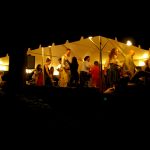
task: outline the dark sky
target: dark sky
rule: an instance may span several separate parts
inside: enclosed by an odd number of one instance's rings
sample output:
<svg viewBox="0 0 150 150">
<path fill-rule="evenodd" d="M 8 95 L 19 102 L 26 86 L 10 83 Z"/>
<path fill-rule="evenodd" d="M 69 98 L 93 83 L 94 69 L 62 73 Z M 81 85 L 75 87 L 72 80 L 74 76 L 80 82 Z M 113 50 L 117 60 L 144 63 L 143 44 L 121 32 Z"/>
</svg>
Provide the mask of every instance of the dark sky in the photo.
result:
<svg viewBox="0 0 150 150">
<path fill-rule="evenodd" d="M 111 28 L 107 29 L 103 27 L 99 27 L 95 26 L 96 27 L 90 26 L 90 27 L 85 25 L 85 29 L 84 27 L 71 26 L 70 28 L 65 28 L 69 26 L 66 25 L 65 27 L 63 26 L 60 27 L 52 25 L 52 26 L 48 24 L 50 26 L 46 26 L 46 24 L 44 28 L 42 24 L 39 28 L 39 26 L 26 27 L 22 27 L 22 29 L 16 28 L 16 27 L 12 29 L 10 28 L 5 30 L 5 33 L 2 35 L 1 33 L 2 38 L 1 36 L 0 54 L 4 53 L 9 50 L 9 51 L 17 48 L 21 49 L 22 48 L 29 48 L 33 49 L 37 48 L 41 44 L 43 45 L 41 46 L 46 46 L 50 45 L 54 42 L 56 44 L 63 44 L 67 40 L 71 41 L 70 42 L 74 41 L 79 40 L 81 36 L 87 37 L 92 36 L 96 36 L 100 35 L 109 38 L 113 38 L 117 37 L 118 41 L 126 43 L 126 40 L 131 40 L 135 46 L 141 45 L 141 48 L 149 50 L 150 46 L 150 41 L 149 34 L 150 36 L 150 31 L 133 29 L 134 30 L 128 30 L 128 31 L 121 29 Z"/>
<path fill-rule="evenodd" d="M 116 31 L 108 33 L 107 32 L 103 34 L 109 37 L 110 34 L 110 37 L 115 37 L 113 36 L 117 37 L 118 41 L 125 43 L 126 43 L 127 40 L 130 40 L 134 43 L 132 44 L 136 46 L 140 45 L 141 47 L 141 48 L 145 49 L 149 49 L 150 47 L 150 41 L 149 34 L 150 36 L 150 31 L 144 31 L 138 30 L 140 31 L 134 30 L 130 31 Z"/>
<path fill-rule="evenodd" d="M 114 0 L 112 6 L 109 1 L 102 5 L 98 5 L 99 3 L 90 1 L 90 3 L 86 1 L 86 5 L 79 3 L 68 4 L 64 4 L 64 2 L 57 4 L 57 2 L 51 3 L 51 5 L 47 4 L 33 5 L 29 5 L 21 4 L 22 7 L 18 7 L 19 3 L 14 7 L 6 8 L 11 11 L 7 12 L 1 9 L 0 20 L 1 23 L 0 28 L 0 53 L 6 49 L 10 49 L 18 47 L 36 47 L 40 44 L 46 45 L 50 43 L 62 44 L 67 40 L 72 41 L 79 40 L 81 36 L 87 37 L 99 35 L 104 36 L 109 38 L 113 38 L 117 37 L 119 42 L 125 42 L 127 38 L 132 40 L 135 46 L 141 45 L 141 47 L 145 49 L 149 49 L 150 45 L 150 40 L 149 36 L 150 34 L 149 23 L 148 18 L 144 18 L 148 15 L 146 7 L 143 7 L 145 11 L 141 10 L 143 4 L 136 5 L 136 7 L 130 4 L 130 7 L 123 2 L 115 4 Z"/>
</svg>

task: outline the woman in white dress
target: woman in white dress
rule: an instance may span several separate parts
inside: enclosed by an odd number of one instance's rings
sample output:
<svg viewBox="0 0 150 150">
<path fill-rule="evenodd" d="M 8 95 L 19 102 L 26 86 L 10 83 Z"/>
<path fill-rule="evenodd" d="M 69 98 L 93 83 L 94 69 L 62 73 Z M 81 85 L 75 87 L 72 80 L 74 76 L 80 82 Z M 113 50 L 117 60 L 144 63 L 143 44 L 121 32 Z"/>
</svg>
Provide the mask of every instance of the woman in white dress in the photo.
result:
<svg viewBox="0 0 150 150">
<path fill-rule="evenodd" d="M 60 79 L 59 86 L 62 87 L 67 87 L 70 80 L 70 61 L 69 61 L 71 50 L 67 48 L 67 49 L 66 53 L 62 56 L 61 61 L 61 70 L 62 68 Z"/>
</svg>

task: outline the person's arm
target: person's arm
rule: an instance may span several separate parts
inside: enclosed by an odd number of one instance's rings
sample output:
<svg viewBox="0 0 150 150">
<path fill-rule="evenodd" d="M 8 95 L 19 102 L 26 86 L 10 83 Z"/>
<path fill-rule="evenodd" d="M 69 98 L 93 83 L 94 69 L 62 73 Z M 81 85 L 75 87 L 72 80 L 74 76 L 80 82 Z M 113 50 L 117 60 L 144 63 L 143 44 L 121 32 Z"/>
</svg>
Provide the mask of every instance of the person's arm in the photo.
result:
<svg viewBox="0 0 150 150">
<path fill-rule="evenodd" d="M 65 63 L 64 65 L 65 59 L 65 57 L 63 55 L 62 58 L 61 64 L 64 69 L 65 67 Z"/>
</svg>

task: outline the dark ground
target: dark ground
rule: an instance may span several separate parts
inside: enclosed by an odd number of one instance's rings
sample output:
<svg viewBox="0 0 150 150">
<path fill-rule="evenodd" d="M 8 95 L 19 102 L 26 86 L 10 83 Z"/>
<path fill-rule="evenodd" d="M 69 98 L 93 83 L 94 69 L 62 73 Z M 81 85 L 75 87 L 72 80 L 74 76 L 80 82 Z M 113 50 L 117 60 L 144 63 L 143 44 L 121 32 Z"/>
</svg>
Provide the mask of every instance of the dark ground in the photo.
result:
<svg viewBox="0 0 150 150">
<path fill-rule="evenodd" d="M 55 88 L 37 87 L 27 86 L 23 92 L 19 94 L 11 95 L 7 94 L 2 90 L 0 91 L 1 101 L 1 125 L 12 127 L 33 127 L 56 128 L 54 127 L 63 128 L 79 128 L 81 127 L 98 128 L 103 125 L 108 126 L 126 126 L 143 124 L 144 125 L 148 125 L 149 119 L 149 88 L 144 86 L 139 86 L 129 87 L 124 91 L 114 92 L 110 94 L 100 94 L 98 89 L 92 88 Z"/>
</svg>

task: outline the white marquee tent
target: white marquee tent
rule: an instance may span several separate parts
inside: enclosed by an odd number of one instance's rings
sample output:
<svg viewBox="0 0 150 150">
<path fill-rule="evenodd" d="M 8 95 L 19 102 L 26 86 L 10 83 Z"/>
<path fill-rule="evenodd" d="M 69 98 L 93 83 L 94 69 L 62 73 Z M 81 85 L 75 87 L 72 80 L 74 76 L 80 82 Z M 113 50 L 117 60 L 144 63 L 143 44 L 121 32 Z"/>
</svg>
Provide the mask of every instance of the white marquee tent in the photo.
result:
<svg viewBox="0 0 150 150">
<path fill-rule="evenodd" d="M 140 47 L 132 46 L 127 46 L 126 44 L 119 42 L 115 39 L 115 40 L 100 36 L 96 36 L 96 37 L 89 38 L 85 38 L 85 40 L 82 36 L 81 39 L 78 41 L 72 42 L 66 41 L 66 43 L 62 45 L 58 45 L 52 44 L 51 46 L 42 48 L 42 47 L 37 48 L 39 49 L 31 50 L 29 48 L 27 54 L 29 54 L 33 56 L 35 56 L 35 66 L 38 64 L 43 64 L 48 56 L 50 58 L 52 59 L 52 67 L 53 65 L 55 69 L 58 64 L 58 58 L 59 58 L 66 52 L 66 48 L 70 48 L 71 50 L 71 59 L 74 55 L 75 56 L 78 58 L 79 66 L 86 55 L 89 55 L 91 58 L 91 63 L 94 63 L 95 59 L 96 60 L 100 62 L 100 49 L 102 52 L 102 64 L 103 66 L 109 53 L 112 48 L 117 47 L 121 49 L 126 55 L 130 49 L 133 49 L 135 52 L 134 61 L 137 66 L 142 66 L 145 59 L 147 59 L 149 56 L 149 51 L 147 50 L 141 49 Z M 120 52 L 119 57 L 120 63 L 122 63 L 124 59 Z M 42 51 L 43 49 L 43 53 L 42 55 Z M 79 69 L 80 71 L 80 66 Z"/>
<path fill-rule="evenodd" d="M 95 59 L 96 60 L 100 62 L 100 49 L 102 52 L 102 64 L 103 66 L 105 62 L 111 49 L 115 47 L 119 47 L 126 55 L 128 53 L 129 49 L 133 49 L 135 52 L 134 61 L 137 66 L 142 66 L 145 59 L 147 59 L 149 56 L 149 51 L 147 50 L 141 49 L 140 47 L 132 46 L 127 46 L 127 45 L 116 40 L 100 36 L 94 36 L 96 37 L 92 37 L 91 40 L 89 38 L 85 38 L 85 40 L 82 36 L 81 39 L 78 41 L 72 42 L 66 41 L 66 43 L 61 45 L 57 45 L 53 44 L 52 45 L 48 47 L 44 47 L 44 48 L 39 46 L 39 48 L 38 49 L 30 50 L 30 48 L 28 49 L 27 54 L 29 55 L 35 56 L 35 66 L 36 68 L 37 64 L 43 64 L 48 56 L 50 58 L 52 59 L 52 67 L 53 65 L 55 69 L 58 64 L 58 58 L 59 58 L 66 52 L 66 48 L 70 48 L 71 50 L 71 59 L 74 55 L 75 56 L 78 58 L 79 66 L 86 55 L 89 55 L 91 58 L 91 63 L 94 63 Z M 0 70 L 8 70 L 9 60 L 9 56 L 7 55 L 6 57 L 0 58 Z M 124 58 L 120 53 L 119 55 L 119 59 L 121 63 L 124 59 Z M 79 69 L 80 71 L 80 66 Z"/>
</svg>

